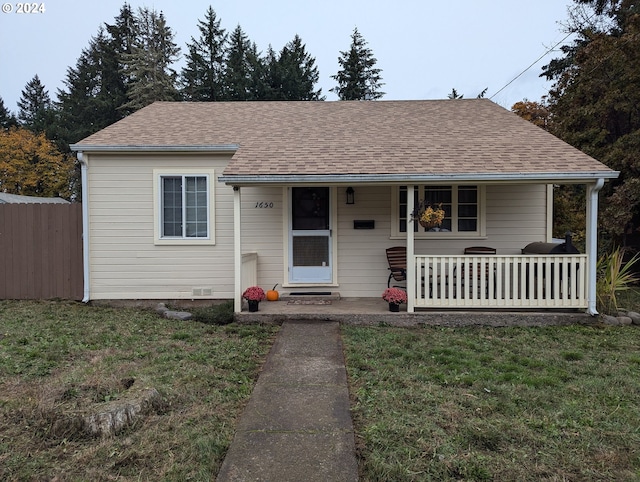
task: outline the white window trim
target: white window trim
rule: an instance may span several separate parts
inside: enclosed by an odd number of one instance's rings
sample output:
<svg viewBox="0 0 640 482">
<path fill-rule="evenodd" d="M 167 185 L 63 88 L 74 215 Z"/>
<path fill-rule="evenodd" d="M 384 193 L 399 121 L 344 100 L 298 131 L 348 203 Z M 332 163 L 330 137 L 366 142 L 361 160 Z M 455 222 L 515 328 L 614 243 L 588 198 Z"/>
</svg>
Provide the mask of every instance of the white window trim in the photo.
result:
<svg viewBox="0 0 640 482">
<path fill-rule="evenodd" d="M 478 188 L 478 231 L 470 232 L 453 232 L 445 231 L 433 232 L 429 231 L 427 232 L 419 231 L 414 233 L 415 239 L 486 239 L 486 185 L 466 183 L 464 184 L 446 184 L 455 188 L 463 186 L 473 186 Z M 391 228 L 390 239 L 405 239 L 408 233 L 399 231 L 399 210 L 400 200 L 399 198 L 400 190 L 399 186 L 394 186 L 392 190 L 391 208 Z M 453 207 L 457 213 L 457 188 L 453 194 Z M 415 185 L 419 189 L 429 185 Z M 437 186 L 446 185 L 438 182 Z"/>
<path fill-rule="evenodd" d="M 215 178 L 213 169 L 153 169 L 153 195 L 154 217 L 154 245 L 215 245 L 215 195 L 214 182 Z M 208 212 L 208 226 L 209 236 L 206 238 L 161 238 L 162 216 L 161 202 L 161 178 L 171 176 L 207 176 L 208 196 L 209 207 Z"/>
</svg>

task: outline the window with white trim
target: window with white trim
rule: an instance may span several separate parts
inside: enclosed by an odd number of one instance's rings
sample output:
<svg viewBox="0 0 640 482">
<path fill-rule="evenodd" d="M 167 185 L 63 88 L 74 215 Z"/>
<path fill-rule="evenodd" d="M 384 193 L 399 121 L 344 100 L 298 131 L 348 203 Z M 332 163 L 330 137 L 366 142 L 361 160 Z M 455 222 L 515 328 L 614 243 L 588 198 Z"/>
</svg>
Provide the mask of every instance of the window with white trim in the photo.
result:
<svg viewBox="0 0 640 482">
<path fill-rule="evenodd" d="M 483 235 L 484 227 L 482 204 L 484 197 L 484 186 L 470 185 L 429 185 L 427 186 L 418 186 L 414 191 L 414 206 L 423 199 L 434 206 L 440 205 L 445 212 L 445 218 L 439 228 L 431 229 L 423 228 L 418 222 L 410 221 L 409 225 L 413 227 L 417 237 L 442 236 L 442 235 L 479 236 Z M 394 223 L 395 231 L 391 234 L 400 235 L 407 232 L 408 192 L 406 185 L 397 188 L 395 199 L 398 205 L 394 210 L 397 217 Z"/>
<path fill-rule="evenodd" d="M 154 180 L 155 244 L 172 244 L 195 243 L 214 244 L 213 188 L 212 184 L 213 170 L 209 169 L 198 170 L 194 169 L 185 169 L 180 172 L 158 168 L 154 173 Z"/>
<path fill-rule="evenodd" d="M 183 175 L 181 176 L 161 176 L 161 238 L 209 238 L 208 221 L 209 216 L 208 189 L 208 175 L 197 176 Z"/>
</svg>

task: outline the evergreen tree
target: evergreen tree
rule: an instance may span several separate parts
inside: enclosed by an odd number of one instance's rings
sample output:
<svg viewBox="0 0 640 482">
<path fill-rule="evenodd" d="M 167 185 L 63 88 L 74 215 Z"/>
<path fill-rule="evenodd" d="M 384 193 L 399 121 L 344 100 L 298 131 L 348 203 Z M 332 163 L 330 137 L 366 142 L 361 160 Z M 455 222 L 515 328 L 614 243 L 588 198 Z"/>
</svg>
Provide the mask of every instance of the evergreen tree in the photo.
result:
<svg viewBox="0 0 640 482">
<path fill-rule="evenodd" d="M 265 100 L 283 100 L 282 90 L 283 82 L 283 74 L 280 67 L 278 56 L 270 44 L 266 55 L 263 60 L 264 66 L 264 79 L 266 86 L 266 95 Z"/>
<path fill-rule="evenodd" d="M 133 112 L 123 106 L 128 102 L 127 93 L 132 82 L 132 77 L 125 63 L 125 59 L 132 54 L 133 48 L 138 30 L 137 25 L 137 20 L 131 7 L 125 3 L 121 9 L 113 24 L 104 24 L 108 34 L 106 43 L 101 50 L 101 63 L 104 68 L 103 76 L 104 80 L 102 91 L 110 97 L 108 108 L 110 115 L 114 122 Z"/>
<path fill-rule="evenodd" d="M 459 94 L 455 88 L 452 88 L 452 92 L 446 96 L 449 98 L 447 99 L 452 100 L 463 99 L 464 95 L 463 94 Z M 488 90 L 488 88 L 484 88 L 475 98 L 480 99 L 484 98 Z"/>
<path fill-rule="evenodd" d="M 18 123 L 15 115 L 5 107 L 4 100 L 0 96 L 0 129 L 6 130 L 12 127 L 16 127 Z"/>
<path fill-rule="evenodd" d="M 367 43 L 356 28 L 351 36 L 352 42 L 349 51 L 345 52 L 341 51 L 338 59 L 341 69 L 337 74 L 330 77 L 339 82 L 337 86 L 329 90 L 338 95 L 340 100 L 375 100 L 380 98 L 385 94 L 379 90 L 383 84 L 380 74 L 381 69 L 375 68 L 377 61 L 373 56 L 372 50 L 367 47 Z"/>
<path fill-rule="evenodd" d="M 60 137 L 65 142 L 59 147 L 64 151 L 68 151 L 68 144 L 76 142 L 119 119 L 117 106 L 113 106 L 114 97 L 110 95 L 112 90 L 104 90 L 105 76 L 109 74 L 104 71 L 102 60 L 102 53 L 108 42 L 102 30 L 91 40 L 88 48 L 83 50 L 75 66 L 68 68 L 66 78 L 63 82 L 68 90 L 58 90 L 58 103 L 60 120 L 58 130 Z"/>
<path fill-rule="evenodd" d="M 87 48 L 83 50 L 74 67 L 69 67 L 64 81 L 65 89 L 58 91 L 58 103 L 59 119 L 57 135 L 59 146 L 64 153 L 68 151 L 68 144 L 73 143 L 125 117 L 130 112 L 122 107 L 127 101 L 127 87 L 130 81 L 123 63 L 124 56 L 131 53 L 131 49 L 135 36 L 135 18 L 129 6 L 125 3 L 112 25 L 106 24 L 99 31 L 96 37 L 92 38 Z"/>
<path fill-rule="evenodd" d="M 19 125 L 35 133 L 43 133 L 52 126 L 53 116 L 52 104 L 48 93 L 37 74 L 26 85 L 17 104 L 19 109 L 18 116 Z"/>
<path fill-rule="evenodd" d="M 314 85 L 318 82 L 319 76 L 318 68 L 315 65 L 315 59 L 306 52 L 305 46 L 298 35 L 295 35 L 294 39 L 285 45 L 280 54 L 275 71 L 276 73 L 275 78 L 279 81 L 279 85 L 271 85 L 271 90 L 278 100 L 322 100 L 321 93 L 321 89 L 314 91 Z M 274 56 L 272 54 L 268 64 L 270 65 Z"/>
<path fill-rule="evenodd" d="M 124 71 L 130 76 L 131 80 L 128 86 L 127 94 L 129 101 L 123 106 L 134 111 L 159 100 L 177 100 L 179 96 L 176 88 L 177 72 L 170 66 L 177 60 L 180 50 L 173 41 L 175 35 L 167 25 L 162 12 L 158 13 L 145 7 L 139 9 L 136 19 L 137 33 L 131 53 L 124 56 Z"/>
<path fill-rule="evenodd" d="M 458 93 L 456 89 L 454 88 L 452 88 L 452 92 L 447 96 L 449 100 L 463 99 L 464 97 L 464 95 Z"/>
<path fill-rule="evenodd" d="M 205 14 L 205 21 L 198 21 L 198 28 L 200 32 L 200 36 L 198 40 L 191 38 L 191 43 L 187 44 L 188 52 L 186 56 L 186 65 L 181 72 L 182 95 L 185 100 L 194 101 L 213 101 L 223 99 L 223 83 L 225 50 L 228 37 L 225 30 L 220 27 L 220 22 L 211 6 L 210 6 Z"/>
<path fill-rule="evenodd" d="M 251 43 L 239 24 L 231 34 L 229 40 L 229 47 L 227 51 L 225 76 L 224 74 L 225 100 L 265 100 L 268 90 L 265 80 L 266 69 L 258 53 L 255 43 Z"/>
<path fill-rule="evenodd" d="M 620 172 L 620 178 L 608 183 L 603 190 L 604 208 L 599 225 L 615 236 L 640 226 L 640 10 L 634 1 L 626 0 L 574 0 L 571 29 L 579 37 L 570 47 L 563 50 L 564 57 L 556 59 L 543 69 L 543 75 L 556 81 L 549 95 L 550 129 L 555 135 Z"/>
</svg>

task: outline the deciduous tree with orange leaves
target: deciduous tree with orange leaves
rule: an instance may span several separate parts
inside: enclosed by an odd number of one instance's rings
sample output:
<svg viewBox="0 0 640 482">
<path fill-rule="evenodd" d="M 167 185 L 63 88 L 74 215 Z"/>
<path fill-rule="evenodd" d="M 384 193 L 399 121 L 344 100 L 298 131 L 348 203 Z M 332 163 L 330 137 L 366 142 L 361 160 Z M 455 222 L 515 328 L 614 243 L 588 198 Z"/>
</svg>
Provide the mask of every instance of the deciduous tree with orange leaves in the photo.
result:
<svg viewBox="0 0 640 482">
<path fill-rule="evenodd" d="M 7 130 L 0 131 L 0 192 L 23 195 L 47 197 L 59 197 L 70 199 L 72 191 L 72 182 L 74 171 L 74 163 L 73 159 L 61 153 L 54 144 L 46 138 L 44 134 L 36 134 L 24 128 L 12 128 Z"/>
</svg>

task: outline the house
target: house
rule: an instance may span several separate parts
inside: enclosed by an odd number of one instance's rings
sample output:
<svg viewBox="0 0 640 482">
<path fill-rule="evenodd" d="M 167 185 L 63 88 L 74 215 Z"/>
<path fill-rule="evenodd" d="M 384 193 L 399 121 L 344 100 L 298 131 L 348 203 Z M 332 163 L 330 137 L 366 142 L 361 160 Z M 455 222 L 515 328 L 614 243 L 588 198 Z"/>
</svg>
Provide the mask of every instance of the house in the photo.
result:
<svg viewBox="0 0 640 482">
<path fill-rule="evenodd" d="M 595 276 L 598 190 L 618 173 L 487 99 L 456 100 L 321 102 L 225 102 L 203 103 L 157 102 L 71 146 L 82 163 L 85 242 L 85 299 L 235 299 L 236 312 L 241 310 L 242 289 L 255 283 L 266 288 L 278 283 L 285 292 L 339 292 L 342 297 L 379 297 L 387 285 L 388 267 L 384 249 L 397 245 L 406 246 L 408 312 L 420 308 L 577 308 L 595 314 Z M 552 242 L 552 184 L 578 183 L 587 186 L 587 252 L 580 254 L 521 253 L 532 242 Z M 440 230 L 425 230 L 409 219 L 416 202 L 425 198 L 442 204 L 448 214 Z M 495 248 L 496 255 L 463 255 L 465 247 L 481 245 Z"/>
</svg>

